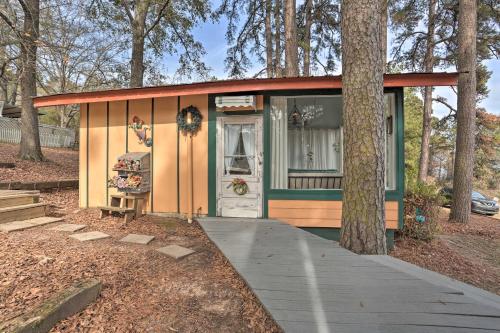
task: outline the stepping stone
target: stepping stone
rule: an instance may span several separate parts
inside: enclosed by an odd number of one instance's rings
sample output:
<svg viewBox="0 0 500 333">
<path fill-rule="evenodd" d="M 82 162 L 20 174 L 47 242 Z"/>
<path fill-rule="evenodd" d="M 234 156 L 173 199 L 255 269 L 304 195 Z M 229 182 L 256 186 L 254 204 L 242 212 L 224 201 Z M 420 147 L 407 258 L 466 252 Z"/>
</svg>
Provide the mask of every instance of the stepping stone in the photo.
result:
<svg viewBox="0 0 500 333">
<path fill-rule="evenodd" d="M 112 237 L 110 235 L 97 231 L 93 231 L 91 232 L 81 233 L 68 236 L 75 239 L 76 239 L 82 242 L 101 239 Z"/>
<path fill-rule="evenodd" d="M 169 256 L 174 258 L 175 259 L 180 259 L 185 257 L 195 252 L 195 251 L 191 250 L 191 249 L 176 245 L 170 245 L 168 246 L 156 249 L 156 251 L 158 251 Z"/>
<path fill-rule="evenodd" d="M 43 225 L 62 221 L 64 218 L 46 217 L 38 217 L 32 219 L 20 221 L 16 221 L 0 224 L 0 231 L 5 232 L 19 231 Z"/>
<path fill-rule="evenodd" d="M 135 234 L 128 234 L 128 235 L 121 239 L 120 242 L 124 242 L 140 244 L 146 245 L 152 241 L 155 237 L 154 236 Z"/>
<path fill-rule="evenodd" d="M 63 224 L 59 225 L 49 229 L 49 230 L 67 232 L 73 232 L 78 231 L 86 227 L 86 225 L 76 224 Z"/>
</svg>

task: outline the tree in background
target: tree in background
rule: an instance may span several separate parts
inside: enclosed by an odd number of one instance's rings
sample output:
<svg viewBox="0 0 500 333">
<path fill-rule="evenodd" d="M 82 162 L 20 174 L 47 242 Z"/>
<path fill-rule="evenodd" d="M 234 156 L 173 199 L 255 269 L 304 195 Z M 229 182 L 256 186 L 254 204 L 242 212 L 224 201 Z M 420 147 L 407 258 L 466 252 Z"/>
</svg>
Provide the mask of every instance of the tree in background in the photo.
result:
<svg viewBox="0 0 500 333">
<path fill-rule="evenodd" d="M 436 68 L 446 68 L 457 65 L 458 41 L 457 33 L 458 1 L 415 0 L 401 0 L 390 2 L 389 9 L 391 20 L 391 28 L 395 34 L 392 65 L 399 64 L 404 70 L 431 72 Z M 478 27 L 480 27 L 477 41 L 478 47 L 477 59 L 478 63 L 478 82 L 484 82 L 484 85 L 478 85 L 478 92 L 485 90 L 487 81 L 490 75 L 484 66 L 480 64 L 482 60 L 498 57 L 500 39 L 498 33 L 499 16 L 493 0 L 479 0 Z M 431 157 L 429 149 L 432 123 L 432 102 L 438 102 L 448 107 L 454 113 L 455 109 L 449 105 L 445 99 L 439 96 L 432 98 L 432 87 L 428 87 L 423 90 L 424 102 L 424 115 L 422 121 L 423 130 L 421 146 L 421 155 L 419 165 L 419 181 L 425 181 L 427 177 L 429 164 Z"/>
<path fill-rule="evenodd" d="M 91 17 L 107 30 L 114 33 L 114 37 L 119 40 L 122 36 L 126 36 L 130 46 L 131 57 L 130 66 L 130 87 L 141 87 L 144 83 L 144 74 L 147 69 L 147 63 L 148 49 L 154 56 L 179 55 L 177 75 L 189 77 L 194 73 L 208 79 L 208 68 L 201 59 L 205 52 L 203 45 L 195 40 L 192 31 L 196 25 L 206 20 L 210 14 L 210 3 L 202 0 L 181 0 L 177 1 L 165 0 L 121 0 L 117 1 L 105 0 L 96 0 L 90 8 Z"/>
<path fill-rule="evenodd" d="M 476 66 L 477 62 L 476 53 L 476 21 L 477 9 L 476 0 L 459 0 L 458 32 L 458 68 L 459 75 L 457 109 L 457 133 L 455 155 L 453 186 L 453 193 L 450 217 L 451 221 L 462 223 L 468 223 L 470 218 L 474 159 L 474 147 L 476 112 Z"/>
<path fill-rule="evenodd" d="M 32 97 L 37 95 L 36 79 L 37 75 L 36 65 L 37 59 L 37 48 L 39 33 L 39 21 L 40 5 L 38 0 L 18 0 L 17 4 L 13 3 L 8 8 L 0 10 L 0 17 L 4 23 L 8 25 L 17 38 L 17 42 L 20 50 L 21 70 L 19 81 L 21 90 L 21 140 L 19 156 L 23 159 L 38 161 L 43 161 L 43 157 L 40 145 L 38 122 L 38 113 L 33 104 Z M 11 20 L 11 17 L 17 18 L 17 13 L 23 13 L 22 30 L 17 22 Z"/>
<path fill-rule="evenodd" d="M 404 133 L 405 155 L 405 180 L 410 183 L 416 182 L 418 175 L 418 166 L 420 155 L 420 151 L 422 136 L 422 125 L 423 103 L 419 97 L 415 88 L 405 88 L 404 95 Z"/>
<path fill-rule="evenodd" d="M 91 22 L 86 18 L 85 0 L 48 0 L 45 8 L 41 10 L 39 54 L 38 59 L 38 85 L 45 94 L 55 94 L 67 92 L 74 92 L 116 87 L 120 87 L 122 78 L 127 75 L 123 73 L 124 69 L 118 58 L 125 49 L 126 45 L 118 43 L 104 34 Z M 67 127 L 71 124 L 79 108 L 63 105 L 47 111 L 47 115 L 43 116 L 42 120 L 61 127 Z M 92 39 L 92 43 L 87 42 Z"/>
<path fill-rule="evenodd" d="M 481 108 L 476 111 L 476 129 L 475 152 L 474 177 L 481 188 L 496 189 L 500 186 L 500 116 L 488 113 L 483 109 Z"/>
<path fill-rule="evenodd" d="M 17 40 L 18 37 L 13 30 L 0 19 L 0 36 L 2 36 L 0 43 L 0 89 L 1 95 L 0 100 L 5 101 L 6 103 L 14 105 L 17 99 L 19 82 L 18 78 L 20 71 L 21 64 L 20 63 L 19 46 Z M 0 11 L 6 11 L 7 7 L 0 5 Z"/>
<path fill-rule="evenodd" d="M 445 43 L 451 33 L 447 18 L 452 14 L 445 3 L 440 3 L 436 0 L 404 0 L 402 1 L 392 1 L 390 5 L 391 27 L 396 35 L 393 48 L 393 63 L 402 65 L 404 69 L 414 71 L 433 72 L 436 65 L 436 54 L 446 48 Z M 422 135 L 419 164 L 418 180 L 425 183 L 427 177 L 430 155 L 429 151 L 431 131 L 432 105 L 432 87 L 424 87 L 423 97 L 424 103 L 422 122 Z"/>
<path fill-rule="evenodd" d="M 299 75 L 298 62 L 298 44 L 297 33 L 296 10 L 296 4 L 295 0 L 284 0 L 285 2 L 285 68 L 285 77 L 296 77 Z"/>
<path fill-rule="evenodd" d="M 384 102 L 383 84 L 384 58 L 380 50 L 382 45 L 381 22 L 381 2 L 368 0 L 347 0 L 342 2 L 342 64 L 344 132 L 344 184 L 341 234 L 340 245 L 357 253 L 386 254 L 385 219 L 385 167 Z"/>
<path fill-rule="evenodd" d="M 264 65 L 263 69 L 253 75 L 257 77 L 265 73 L 267 77 L 283 77 L 284 63 L 282 50 L 286 43 L 283 37 L 286 32 L 283 23 L 285 21 L 284 4 L 282 0 L 268 0 L 264 1 L 254 0 L 224 0 L 214 14 L 214 19 L 219 19 L 223 16 L 228 20 L 226 36 L 229 46 L 225 62 L 229 77 L 244 77 L 254 64 L 253 59 Z M 336 62 L 340 56 L 340 12 L 337 0 L 308 0 L 298 6 L 295 17 L 297 28 L 296 41 L 298 49 L 296 65 L 298 72 L 305 76 L 315 73 L 332 74 L 336 68 Z M 292 43 L 296 43 L 292 38 Z"/>
</svg>

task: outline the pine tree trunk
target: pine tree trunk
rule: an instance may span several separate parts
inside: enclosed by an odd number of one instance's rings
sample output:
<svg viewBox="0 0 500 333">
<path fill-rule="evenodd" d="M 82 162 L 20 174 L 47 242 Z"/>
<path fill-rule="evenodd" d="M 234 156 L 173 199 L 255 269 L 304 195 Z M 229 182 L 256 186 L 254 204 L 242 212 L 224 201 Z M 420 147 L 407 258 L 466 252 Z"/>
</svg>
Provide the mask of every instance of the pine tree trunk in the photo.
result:
<svg viewBox="0 0 500 333">
<path fill-rule="evenodd" d="M 356 253 L 373 254 L 386 254 L 385 217 L 385 181 L 384 112 L 383 77 L 384 67 L 381 46 L 381 2 L 369 0 L 343 0 L 342 5 L 342 84 L 344 128 L 344 182 L 341 236 L 340 245 Z"/>
<path fill-rule="evenodd" d="M 275 56 L 274 69 L 276 77 L 283 77 L 283 72 L 281 64 L 282 53 L 281 50 L 281 8 L 282 0 L 275 0 L 274 14 L 275 30 Z"/>
<path fill-rule="evenodd" d="M 424 105 L 423 116 L 422 131 L 421 150 L 419 164 L 418 180 L 422 182 L 426 182 L 430 160 L 430 146 L 432 109 L 432 87 L 426 86 L 424 89 Z M 424 58 L 424 72 L 433 72 L 434 64 L 434 37 L 435 31 L 436 9 L 437 0 L 430 0 L 428 8 L 428 23 L 426 47 L 426 52 Z"/>
<path fill-rule="evenodd" d="M 26 0 L 25 3 L 27 8 L 24 12 L 23 35 L 21 42 L 20 49 L 22 65 L 22 72 L 20 77 L 21 93 L 21 105 L 22 109 L 21 116 L 21 139 L 19 156 L 23 159 L 38 161 L 42 161 L 43 157 L 40 145 L 39 130 L 38 113 L 33 104 L 32 97 L 36 95 L 36 64 L 37 42 L 39 34 L 39 0 Z"/>
<path fill-rule="evenodd" d="M 452 203 L 450 217 L 451 221 L 462 223 L 468 223 L 470 218 L 472 185 L 473 177 L 475 133 L 476 109 L 476 41 L 477 29 L 476 25 L 477 5 L 475 0 L 460 0 L 459 5 L 458 28 L 458 70 L 459 74 L 458 87 L 457 114 L 457 130 Z"/>
<path fill-rule="evenodd" d="M 296 12 L 296 0 L 285 0 L 285 77 L 297 77 L 299 73 L 298 72 L 298 52 L 297 35 Z"/>
<path fill-rule="evenodd" d="M 387 65 L 387 37 L 388 15 L 388 0 L 382 0 L 381 13 L 381 37 L 382 45 L 381 50 L 383 59 L 384 67 L 384 72 L 386 71 Z"/>
<path fill-rule="evenodd" d="M 130 87 L 143 87 L 144 67 L 144 61 L 145 23 L 147 14 L 149 7 L 149 1 L 137 1 L 132 24 L 132 45 L 131 68 Z"/>
<path fill-rule="evenodd" d="M 306 0 L 305 7 L 305 22 L 304 29 L 303 52 L 303 76 L 310 76 L 310 59 L 311 37 L 312 15 L 312 0 Z"/>
<path fill-rule="evenodd" d="M 267 77 L 270 78 L 274 77 L 273 62 L 273 53 L 272 30 L 271 22 L 272 10 L 272 0 L 266 0 L 265 28 L 266 53 L 266 69 Z"/>
</svg>

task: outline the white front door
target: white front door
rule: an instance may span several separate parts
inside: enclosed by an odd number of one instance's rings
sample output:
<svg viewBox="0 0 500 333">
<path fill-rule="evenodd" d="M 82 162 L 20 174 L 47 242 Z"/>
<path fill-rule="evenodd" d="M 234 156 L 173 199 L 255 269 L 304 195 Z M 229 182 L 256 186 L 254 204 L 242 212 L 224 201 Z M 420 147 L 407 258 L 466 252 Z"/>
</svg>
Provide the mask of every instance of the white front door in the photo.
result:
<svg viewBox="0 0 500 333">
<path fill-rule="evenodd" d="M 262 116 L 230 116 L 226 117 L 218 117 L 217 123 L 217 216 L 230 217 L 246 217 L 257 218 L 262 217 L 262 172 L 263 168 L 262 139 Z M 248 188 L 246 193 L 236 193 L 233 182 L 243 182 L 247 184 L 240 189 Z"/>
</svg>

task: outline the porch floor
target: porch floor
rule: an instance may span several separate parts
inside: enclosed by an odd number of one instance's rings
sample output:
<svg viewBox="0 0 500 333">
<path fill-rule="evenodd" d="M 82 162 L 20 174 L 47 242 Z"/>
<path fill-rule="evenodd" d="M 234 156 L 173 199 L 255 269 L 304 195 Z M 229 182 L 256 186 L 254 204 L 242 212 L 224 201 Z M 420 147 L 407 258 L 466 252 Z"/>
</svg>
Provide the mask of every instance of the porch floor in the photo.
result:
<svg viewBox="0 0 500 333">
<path fill-rule="evenodd" d="M 324 239 L 292 226 L 271 220 L 236 219 L 230 218 L 203 218 L 198 221 L 211 240 L 215 243 L 246 282 L 279 325 L 287 332 L 473 332 L 500 331 L 500 297 L 482 290 L 388 256 L 360 256 L 341 248 L 337 242 Z"/>
</svg>

